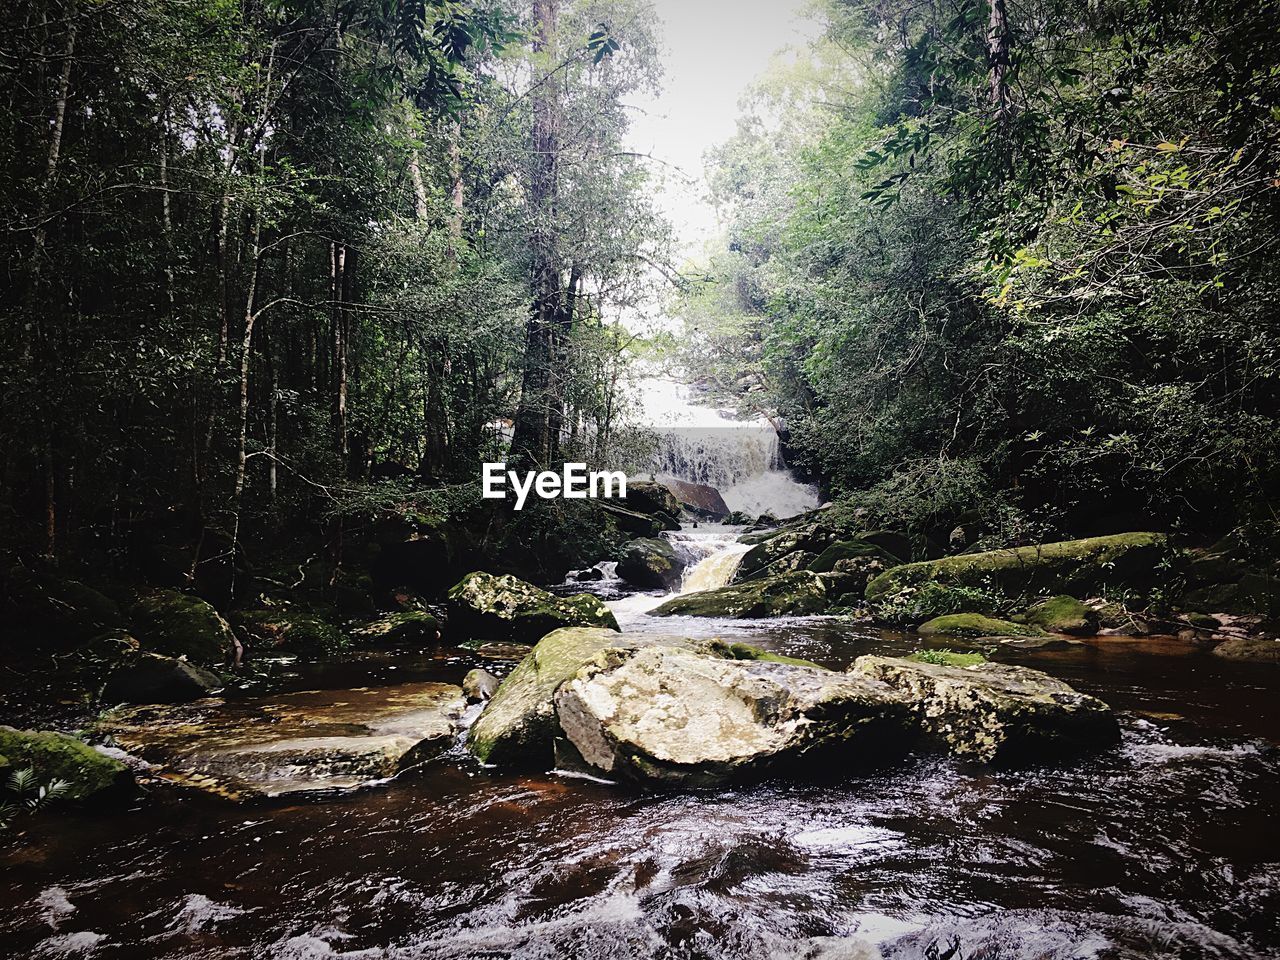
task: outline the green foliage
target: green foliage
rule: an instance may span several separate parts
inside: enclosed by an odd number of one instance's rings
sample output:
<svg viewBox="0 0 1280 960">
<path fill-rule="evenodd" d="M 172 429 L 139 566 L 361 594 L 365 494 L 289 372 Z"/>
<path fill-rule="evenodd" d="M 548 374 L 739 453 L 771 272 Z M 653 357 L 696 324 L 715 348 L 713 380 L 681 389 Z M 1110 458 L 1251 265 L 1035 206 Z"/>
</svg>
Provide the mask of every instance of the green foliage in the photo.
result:
<svg viewBox="0 0 1280 960">
<path fill-rule="evenodd" d="M 927 581 L 917 585 L 909 585 L 876 599 L 872 604 L 872 611 L 877 620 L 893 626 L 908 627 L 940 616 L 971 612 L 994 616 L 1010 612 L 1013 604 L 1003 593 L 991 586 L 973 586 L 949 584 L 934 581 Z"/>
<path fill-rule="evenodd" d="M 986 657 L 981 652 L 957 652 L 947 648 L 925 649 L 918 650 L 907 657 L 910 661 L 948 667 L 966 667 L 975 666 L 988 662 Z"/>
<path fill-rule="evenodd" d="M 1101 521 L 1209 532 L 1261 522 L 1260 540 L 1274 539 L 1276 514 L 1253 509 L 1280 480 L 1280 434 L 1275 401 L 1280 374 L 1280 322 L 1273 254 L 1280 225 L 1280 202 L 1271 182 L 1280 163 L 1280 54 L 1267 27 L 1277 19 L 1276 3 L 1036 4 L 1008 10 L 1006 72 L 991 69 L 987 7 L 854 1 L 827 4 L 828 31 L 806 85 L 762 87 L 734 138 L 716 156 L 712 180 L 722 205 L 733 214 L 727 248 L 710 257 L 706 277 L 683 298 L 692 366 L 718 340 L 732 347 L 735 361 L 715 360 L 707 372 L 748 405 L 776 402 L 786 420 L 796 459 L 897 529 L 942 533 L 962 515 L 976 512 L 983 545 L 1025 543 Z M 738 382 L 766 384 L 770 393 L 744 396 Z"/>
<path fill-rule="evenodd" d="M 20 813 L 34 814 L 68 793 L 72 785 L 65 780 L 55 779 L 45 784 L 40 784 L 35 770 L 31 766 L 10 771 L 0 795 L 0 831 L 8 830 Z"/>
</svg>

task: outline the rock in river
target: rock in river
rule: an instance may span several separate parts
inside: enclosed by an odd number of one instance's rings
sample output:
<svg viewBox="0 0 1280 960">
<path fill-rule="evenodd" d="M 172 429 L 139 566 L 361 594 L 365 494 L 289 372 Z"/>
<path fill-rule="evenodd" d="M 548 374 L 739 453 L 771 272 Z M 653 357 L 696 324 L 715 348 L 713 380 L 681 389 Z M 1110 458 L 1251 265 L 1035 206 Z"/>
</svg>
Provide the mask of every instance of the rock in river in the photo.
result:
<svg viewBox="0 0 1280 960">
<path fill-rule="evenodd" d="M 181 703 L 206 697 L 223 687 L 222 679 L 213 672 L 185 661 L 154 654 L 141 654 L 124 663 L 113 671 L 107 680 L 100 699 L 105 704 Z"/>
<path fill-rule="evenodd" d="M 674 589 L 680 584 L 685 565 L 669 541 L 659 538 L 638 538 L 627 543 L 616 569 L 617 576 L 640 589 Z"/>
<path fill-rule="evenodd" d="M 714 590 L 691 593 L 674 597 L 650 612 L 656 616 L 679 615 L 714 617 L 755 618 L 819 613 L 827 607 L 828 601 L 825 585 L 820 576 L 806 570 L 734 584 Z"/>
<path fill-rule="evenodd" d="M 778 765 L 798 763 L 818 754 L 857 759 L 881 756 L 889 746 L 905 744 L 913 724 L 907 704 L 897 692 L 878 680 L 791 663 L 728 659 L 678 647 L 658 645 L 631 650 L 605 649 L 558 689 L 555 700 L 560 727 L 587 765 L 604 776 L 652 785 L 709 785 L 753 776 Z"/>
<path fill-rule="evenodd" d="M 953 753 L 988 761 L 1036 761 L 1110 746 L 1119 740 L 1118 726 L 1109 706 L 1096 698 L 1081 694 L 1065 683 L 1034 669 L 1004 664 L 980 663 L 970 666 L 947 666 L 879 656 L 862 656 L 849 668 L 852 673 L 888 683 L 907 698 L 926 730 L 944 741 Z"/>
<path fill-rule="evenodd" d="M 468 746 L 481 761 L 497 765 L 536 767 L 549 767 L 553 758 L 553 744 L 558 731 L 553 697 L 558 688 L 601 650 L 613 648 L 630 649 L 655 643 L 709 649 L 712 642 L 657 635 L 631 635 L 600 628 L 568 628 L 554 631 L 542 639 L 501 684 L 469 732 Z"/>
<path fill-rule="evenodd" d="M 449 591 L 449 629 L 456 635 L 533 643 L 551 631 L 564 627 L 603 627 L 618 630 L 618 625 L 611 611 L 595 596 L 588 594 L 559 597 L 510 575 L 496 575 L 478 571 L 467 575 Z"/>
<path fill-rule="evenodd" d="M 99 723 L 98 733 L 109 734 L 119 746 L 159 766 L 167 778 L 235 798 L 349 788 L 395 775 L 442 752 L 450 743 L 466 704 L 460 688 L 447 683 L 416 683 L 393 687 L 298 692 L 269 698 L 239 701 L 207 699 L 180 706 L 125 707 L 108 712 Z"/>
</svg>

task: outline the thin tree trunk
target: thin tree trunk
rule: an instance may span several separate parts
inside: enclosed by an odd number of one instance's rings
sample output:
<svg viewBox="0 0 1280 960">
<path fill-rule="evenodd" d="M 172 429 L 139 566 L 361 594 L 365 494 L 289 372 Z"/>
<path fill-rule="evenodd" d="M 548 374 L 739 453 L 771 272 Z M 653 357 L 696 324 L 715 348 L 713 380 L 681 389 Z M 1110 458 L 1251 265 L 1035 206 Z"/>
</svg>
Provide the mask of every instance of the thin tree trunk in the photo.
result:
<svg viewBox="0 0 1280 960">
<path fill-rule="evenodd" d="M 1012 105 L 1008 81 L 1008 74 L 1010 66 L 1010 36 L 1006 0 L 989 0 L 990 8 L 987 40 L 990 94 L 997 121 L 1002 127 L 1009 117 Z"/>
</svg>

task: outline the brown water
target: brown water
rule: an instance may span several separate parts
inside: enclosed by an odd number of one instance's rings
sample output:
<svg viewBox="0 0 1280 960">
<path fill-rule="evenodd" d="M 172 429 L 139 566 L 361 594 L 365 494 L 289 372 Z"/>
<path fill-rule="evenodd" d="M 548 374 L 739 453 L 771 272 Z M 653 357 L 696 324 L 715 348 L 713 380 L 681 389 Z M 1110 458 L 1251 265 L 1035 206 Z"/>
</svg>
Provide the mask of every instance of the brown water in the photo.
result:
<svg viewBox="0 0 1280 960">
<path fill-rule="evenodd" d="M 458 749 L 418 774 L 383 787 L 325 801 L 249 806 L 164 791 L 108 816 L 45 818 L 0 851 L 0 955 L 124 958 L 488 958 L 965 958 L 1267 958 L 1280 956 L 1280 759 L 1274 749 L 1280 670 L 1223 662 L 1175 641 L 1113 641 L 1065 652 L 1022 657 L 1123 710 L 1121 747 L 1091 760 L 1048 769 L 1003 773 L 930 755 L 857 777 L 829 769 L 820 780 L 656 796 L 577 778 L 486 773 Z M 865 652 L 908 652 L 916 641 L 824 618 L 758 624 L 655 621 L 634 610 L 624 618 L 630 629 L 674 627 L 750 638 L 768 647 L 840 667 Z M 427 655 L 380 653 L 353 662 L 282 668 L 273 683 L 291 689 L 458 679 L 477 659 L 464 650 Z"/>
</svg>

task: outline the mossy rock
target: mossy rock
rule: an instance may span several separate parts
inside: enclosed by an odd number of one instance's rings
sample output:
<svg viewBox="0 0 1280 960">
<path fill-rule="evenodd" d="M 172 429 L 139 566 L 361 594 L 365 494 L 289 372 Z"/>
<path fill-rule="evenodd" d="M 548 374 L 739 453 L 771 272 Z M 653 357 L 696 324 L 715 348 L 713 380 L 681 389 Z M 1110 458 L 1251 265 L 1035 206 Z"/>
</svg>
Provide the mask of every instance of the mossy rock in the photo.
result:
<svg viewBox="0 0 1280 960">
<path fill-rule="evenodd" d="M 802 666 L 820 669 L 829 669 L 811 661 L 775 653 L 753 645 L 739 642 L 728 642 L 717 640 L 712 642 L 712 651 L 731 659 L 788 664 L 796 666 Z"/>
<path fill-rule="evenodd" d="M 665 602 L 650 613 L 656 616 L 680 615 L 708 617 L 724 617 L 754 619 L 777 616 L 816 614 L 822 612 L 828 604 L 826 587 L 819 575 L 804 570 L 773 577 L 734 584 L 718 589 L 681 595 Z"/>
<path fill-rule="evenodd" d="M 1164 534 L 1138 532 L 978 553 L 907 564 L 888 570 L 867 585 L 867 600 L 882 600 L 905 589 L 931 581 L 975 587 L 989 584 L 1011 596 L 1055 590 L 1090 596 L 1107 588 L 1129 588 L 1140 592 L 1155 586 L 1159 579 L 1158 568 L 1174 557 Z"/>
<path fill-rule="evenodd" d="M 806 550 L 796 550 L 781 557 L 761 568 L 744 577 L 735 577 L 735 582 L 747 582 L 771 577 L 775 577 L 800 570 L 808 569 L 815 558 L 815 554 Z"/>
<path fill-rule="evenodd" d="M 289 606 L 278 609 L 243 611 L 233 614 L 233 619 L 246 637 L 251 647 L 288 651 L 307 656 L 324 655 L 334 653 L 348 645 L 349 639 L 340 629 L 316 612 L 306 608 Z"/>
<path fill-rule="evenodd" d="M 1050 632 L 1081 636 L 1096 635 L 1100 622 L 1100 617 L 1096 611 L 1073 597 L 1066 595 L 1057 595 L 1036 603 L 1026 611 L 1025 618 L 1027 622 Z"/>
<path fill-rule="evenodd" d="M 23 731 L 0 724 L 0 774 L 6 777 L 10 771 L 31 767 L 34 771 L 37 782 L 43 785 L 59 779 L 71 784 L 64 797 L 79 800 L 110 792 L 125 792 L 131 785 L 134 777 L 124 764 L 99 752 L 76 738 L 52 731 Z"/>
<path fill-rule="evenodd" d="M 185 656 L 194 663 L 219 663 L 232 658 L 238 645 L 230 626 L 211 604 L 195 596 L 172 590 L 159 590 L 143 598 L 132 607 L 133 632 L 145 650 L 177 657 Z"/>
<path fill-rule="evenodd" d="M 640 589 L 671 589 L 679 585 L 684 569 L 684 564 L 669 541 L 661 538 L 637 538 L 626 543 L 616 569 L 617 576 Z"/>
<path fill-rule="evenodd" d="M 449 627 L 456 637 L 478 637 L 533 643 L 552 631 L 564 627 L 602 627 L 617 631 L 619 627 L 612 613 L 600 599 L 588 593 L 565 597 L 557 596 L 510 575 L 495 575 L 477 570 L 466 576 L 448 592 Z"/>
<path fill-rule="evenodd" d="M 1274 639 L 1261 637 L 1243 637 L 1228 640 L 1216 646 L 1212 652 L 1216 656 L 1229 660 L 1245 662 L 1280 664 L 1280 642 Z"/>
<path fill-rule="evenodd" d="M 611 649 L 632 649 L 651 644 L 675 645 L 704 651 L 710 649 L 710 642 L 663 635 L 626 635 L 608 629 L 572 627 L 555 630 L 542 638 L 530 652 L 502 682 L 468 733 L 468 748 L 482 761 L 493 765 L 548 768 L 553 761 L 553 743 L 558 731 L 554 702 L 555 691 L 599 652 Z"/>
<path fill-rule="evenodd" d="M 916 631 L 923 636 L 949 636 L 966 638 L 1005 636 L 1043 636 L 1043 631 L 1036 627 L 990 617 L 975 613 L 961 613 L 936 617 L 920 625 Z"/>
<path fill-rule="evenodd" d="M 881 547 L 862 540 L 848 540 L 835 543 L 820 553 L 807 567 L 812 572 L 821 573 L 833 571 L 841 561 L 855 560 L 878 559 L 890 565 L 901 564 L 900 560 Z"/>
<path fill-rule="evenodd" d="M 441 624 L 433 614 L 422 610 L 404 610 L 380 617 L 352 631 L 354 638 L 362 642 L 407 643 L 430 643 L 439 639 Z"/>
</svg>

